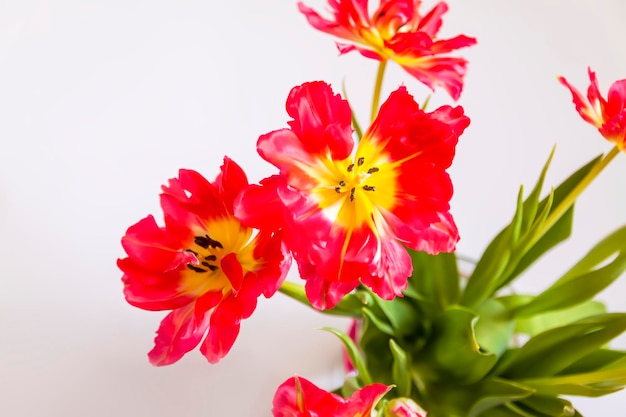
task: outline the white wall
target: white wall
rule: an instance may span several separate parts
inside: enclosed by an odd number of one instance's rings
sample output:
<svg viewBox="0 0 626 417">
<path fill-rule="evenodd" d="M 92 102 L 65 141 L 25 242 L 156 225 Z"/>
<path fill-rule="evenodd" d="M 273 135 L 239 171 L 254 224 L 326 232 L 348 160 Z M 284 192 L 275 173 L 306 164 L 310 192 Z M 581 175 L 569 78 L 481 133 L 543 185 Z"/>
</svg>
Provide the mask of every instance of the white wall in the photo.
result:
<svg viewBox="0 0 626 417">
<path fill-rule="evenodd" d="M 257 135 L 285 126 L 284 102 L 290 88 L 304 81 L 323 79 L 339 88 L 343 75 L 360 117 L 366 118 L 376 64 L 353 55 L 338 58 L 331 38 L 311 29 L 296 9 L 295 0 L 195 1 L 155 1 L 1 0 L 0 5 L 0 321 L 0 416 L 268 416 L 274 388 L 294 372 L 330 387 L 340 362 L 338 341 L 317 327 L 344 324 L 316 314 L 280 295 L 261 302 L 254 316 L 243 324 L 241 335 L 229 357 L 211 367 L 196 350 L 172 367 L 152 368 L 145 359 L 162 314 L 141 311 L 125 304 L 115 259 L 123 255 L 119 242 L 125 228 L 150 212 L 158 215 L 158 188 L 181 167 L 193 168 L 213 179 L 224 153 L 243 165 L 253 182 L 274 171 L 254 153 Z M 618 0 L 530 0 L 522 2 L 497 0 L 451 1 L 442 34 L 450 36 L 462 33 L 478 37 L 479 45 L 463 52 L 471 61 L 461 102 L 473 122 L 462 138 L 452 172 L 456 192 L 452 207 L 462 234 L 459 252 L 476 257 L 488 241 L 510 218 L 519 183 L 531 185 L 554 143 L 559 145 L 547 183 L 555 184 L 580 165 L 610 147 L 574 112 L 569 93 L 555 81 L 558 72 L 585 89 L 587 64 L 596 69 L 604 93 L 615 79 L 626 78 L 625 3 Z M 541 288 L 600 238 L 624 222 L 626 161 L 621 155 L 579 201 L 573 239 L 532 270 L 519 289 Z M 586 417 L 622 417 L 626 394 L 577 403 Z M 386 93 L 403 81 L 420 101 L 428 91 L 391 64 L 385 86 Z M 613 309 L 626 309 L 624 279 L 603 297 Z M 434 97 L 433 104 L 448 102 L 443 92 Z"/>
</svg>

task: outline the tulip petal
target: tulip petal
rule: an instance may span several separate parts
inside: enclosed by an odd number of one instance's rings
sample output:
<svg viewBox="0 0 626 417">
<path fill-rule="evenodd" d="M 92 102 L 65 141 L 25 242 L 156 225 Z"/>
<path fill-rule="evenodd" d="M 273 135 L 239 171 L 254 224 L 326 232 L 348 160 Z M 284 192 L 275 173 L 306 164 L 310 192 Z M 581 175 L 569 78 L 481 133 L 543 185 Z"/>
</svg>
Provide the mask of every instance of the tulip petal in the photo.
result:
<svg viewBox="0 0 626 417">
<path fill-rule="evenodd" d="M 178 361 L 183 355 L 197 346 L 204 334 L 209 324 L 209 314 L 204 315 L 200 320 L 196 320 L 196 316 L 194 313 L 194 305 L 191 304 L 183 308 L 175 309 L 165 317 L 161 323 L 155 339 L 155 346 L 148 354 L 150 363 L 156 366 L 160 366 L 172 364 Z"/>
</svg>

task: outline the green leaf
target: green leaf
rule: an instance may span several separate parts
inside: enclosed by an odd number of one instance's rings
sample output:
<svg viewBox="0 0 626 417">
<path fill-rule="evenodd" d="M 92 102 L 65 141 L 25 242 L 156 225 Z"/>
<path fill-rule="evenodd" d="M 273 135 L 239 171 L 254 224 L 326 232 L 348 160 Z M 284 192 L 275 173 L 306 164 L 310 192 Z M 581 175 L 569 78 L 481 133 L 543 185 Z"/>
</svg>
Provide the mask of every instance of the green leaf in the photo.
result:
<svg viewBox="0 0 626 417">
<path fill-rule="evenodd" d="M 530 378 L 521 380 L 523 383 L 533 387 L 540 393 L 547 395 L 573 395 L 595 397 L 612 393 L 622 389 L 626 384 L 626 358 L 622 358 L 600 369 L 590 372 L 581 373 L 539 378 Z"/>
<path fill-rule="evenodd" d="M 521 407 L 529 411 L 541 416 L 566 417 L 574 417 L 576 412 L 576 411 L 570 402 L 564 399 L 553 397 L 555 396 L 546 396 L 534 395 L 517 402 Z"/>
<path fill-rule="evenodd" d="M 398 391 L 398 396 L 403 397 L 410 397 L 411 393 L 411 383 L 410 360 L 405 351 L 392 339 L 389 340 L 389 345 L 393 358 L 392 374 L 394 382 Z"/>
<path fill-rule="evenodd" d="M 517 277 L 545 253 L 563 241 L 570 237 L 572 230 L 574 208 L 570 207 L 564 214 L 536 243 L 525 250 L 523 255 L 520 259 L 512 273 L 502 281 L 500 287 L 507 285 Z"/>
<path fill-rule="evenodd" d="M 360 351 L 352 339 L 343 332 L 333 328 L 325 327 L 321 329 L 331 332 L 341 340 L 345 347 L 348 355 L 351 361 L 358 373 L 358 378 L 363 386 L 373 383 Z"/>
<path fill-rule="evenodd" d="M 513 311 L 516 316 L 525 317 L 552 310 L 567 308 L 587 301 L 613 283 L 626 269 L 626 226 L 617 230 L 599 243 L 572 268 L 549 288 L 540 294 L 531 302 Z M 612 256 L 613 260 L 607 262 Z M 599 267 L 600 263 L 605 265 Z"/>
<path fill-rule="evenodd" d="M 525 201 L 524 200 L 522 223 L 523 230 L 528 230 L 535 221 L 538 209 L 541 194 L 547 173 L 555 152 L 556 147 L 554 145 L 546 162 L 543 167 L 539 177 L 535 185 Z"/>
<path fill-rule="evenodd" d="M 517 263 L 511 273 L 501 281 L 502 285 L 509 283 L 537 260 L 537 259 L 559 243 L 567 238 L 571 233 L 573 213 L 573 205 L 556 221 L 554 225 L 550 225 L 546 228 L 542 221 L 540 224 L 536 219 L 532 229 L 533 240 L 537 239 L 535 243 L 529 241 L 524 249 L 524 254 L 519 258 Z M 555 189 L 554 192 L 540 202 L 538 209 L 539 212 L 545 211 L 546 207 L 550 207 L 549 215 L 562 204 L 579 183 L 581 183 L 594 166 L 601 162 L 603 156 L 599 155 L 572 174 Z"/>
<path fill-rule="evenodd" d="M 371 323 L 381 332 L 386 334 L 390 336 L 395 336 L 394 331 L 390 324 L 383 320 L 374 313 L 373 313 L 371 309 L 367 308 L 363 308 L 362 311 L 364 316 L 368 318 Z"/>
<path fill-rule="evenodd" d="M 479 316 L 474 328 L 477 341 L 481 348 L 486 351 L 501 356 L 503 352 L 507 349 L 516 327 L 516 322 L 510 318 L 508 311 L 498 299 L 488 299 L 478 308 L 477 312 Z"/>
<path fill-rule="evenodd" d="M 492 408 L 481 414 L 479 417 L 538 417 L 535 415 L 527 412 L 512 404 L 508 403 Z"/>
<path fill-rule="evenodd" d="M 578 262 L 565 274 L 561 277 L 557 283 L 568 281 L 578 276 L 583 273 L 593 270 L 598 266 L 616 254 L 623 254 L 626 250 L 626 226 L 622 226 L 597 244 Z"/>
<path fill-rule="evenodd" d="M 488 377 L 471 385 L 453 386 L 445 385 L 445 382 L 441 384 L 429 384 L 423 393 L 423 404 L 428 413 L 428 417 L 480 417 L 496 415 L 509 416 L 515 416 L 519 414 L 492 414 L 491 412 L 500 408 L 499 406 L 532 395 L 534 390 L 516 382 L 494 377 Z"/>
<path fill-rule="evenodd" d="M 626 330 L 626 313 L 610 313 L 586 318 L 562 327 L 555 328 L 539 334 L 533 337 L 522 347 L 508 352 L 503 357 L 495 370 L 495 374 L 510 378 L 527 378 L 551 376 L 556 374 L 605 344 Z"/>
<path fill-rule="evenodd" d="M 395 383 L 391 374 L 392 362 L 392 357 L 389 351 L 389 341 L 391 336 L 382 332 L 370 319 L 371 316 L 365 315 L 363 319 L 360 335 L 358 342 L 365 357 L 368 369 L 374 380 L 387 384 Z"/>
<path fill-rule="evenodd" d="M 614 261 L 599 269 L 585 273 L 565 281 L 558 282 L 537 296 L 535 299 L 525 306 L 514 312 L 515 316 L 526 317 L 549 311 L 562 309 L 578 305 L 590 299 L 613 283 L 617 278 L 621 276 L 626 268 L 626 254 L 617 257 Z"/>
<path fill-rule="evenodd" d="M 523 385 L 516 382 L 495 378 L 489 378 L 478 384 L 478 390 L 474 391 L 476 398 L 475 402 L 469 410 L 468 417 L 474 417 L 482 414 L 484 411 L 509 401 L 529 397 L 533 392 L 532 388 Z"/>
<path fill-rule="evenodd" d="M 595 351 L 579 360 L 570 366 L 561 371 L 558 375 L 574 374 L 591 372 L 608 366 L 615 363 L 620 360 L 626 358 L 626 351 L 619 351 L 608 349 L 601 349 Z"/>
<path fill-rule="evenodd" d="M 349 376 L 345 378 L 343 386 L 336 393 L 340 394 L 343 398 L 348 398 L 356 391 L 362 388 L 362 385 L 359 384 L 358 377 L 354 376 Z"/>
<path fill-rule="evenodd" d="M 435 381 L 448 381 L 452 380 L 459 384 L 468 384 L 478 381 L 490 372 L 497 360 L 496 355 L 482 351 L 476 340 L 474 332 L 474 325 L 477 318 L 476 314 L 459 306 L 453 306 L 446 310 L 435 323 L 430 337 L 427 343 L 419 353 L 413 357 L 413 367 L 421 379 Z"/>
<path fill-rule="evenodd" d="M 537 315 L 529 318 L 517 320 L 516 332 L 522 333 L 533 336 L 548 330 L 566 325 L 578 320 L 588 317 L 606 313 L 606 308 L 604 304 L 598 301 L 591 300 L 567 309 L 560 310 Z"/>
<path fill-rule="evenodd" d="M 373 309 L 369 310 L 370 319 L 379 321 L 378 326 L 382 326 L 381 331 L 387 332 L 391 331 L 390 335 L 394 336 L 398 336 L 414 334 L 421 325 L 423 316 L 410 299 L 398 297 L 392 300 L 383 300 L 372 292 L 371 298 L 381 314 L 391 326 L 389 330 L 389 325 L 380 323 L 381 317 L 370 317 L 373 313 Z"/>
<path fill-rule="evenodd" d="M 498 234 L 492 241 L 486 249 L 469 278 L 463 292 L 459 303 L 464 306 L 473 307 L 479 304 L 485 299 L 492 295 L 497 287 L 498 278 L 507 267 L 511 253 L 511 228 L 507 227 Z"/>
<path fill-rule="evenodd" d="M 420 252 L 408 249 L 409 253 L 412 259 L 413 268 L 413 272 L 412 276 L 409 280 L 409 287 L 412 289 L 407 293 L 417 300 L 426 301 L 430 304 L 431 308 L 427 311 L 433 315 L 444 310 L 449 305 L 455 304 L 459 300 L 460 290 L 459 273 L 457 267 L 457 261 L 455 253 L 441 253 L 437 255 L 429 255 L 424 252 Z"/>
<path fill-rule="evenodd" d="M 547 162 L 536 186 L 523 204 L 518 196 L 517 208 L 512 220 L 491 242 L 480 259 L 462 295 L 460 304 L 470 307 L 475 307 L 489 297 L 498 289 L 508 284 L 546 252 L 570 235 L 573 212 L 573 206 L 565 210 L 562 206 L 576 186 L 584 180 L 593 167 L 602 160 L 602 154 L 575 172 L 537 205 L 536 201 L 538 188 L 543 184 L 544 171 L 548 168 Z M 547 224 L 547 218 L 559 210 L 564 210 L 557 219 L 552 220 L 553 224 Z"/>
</svg>

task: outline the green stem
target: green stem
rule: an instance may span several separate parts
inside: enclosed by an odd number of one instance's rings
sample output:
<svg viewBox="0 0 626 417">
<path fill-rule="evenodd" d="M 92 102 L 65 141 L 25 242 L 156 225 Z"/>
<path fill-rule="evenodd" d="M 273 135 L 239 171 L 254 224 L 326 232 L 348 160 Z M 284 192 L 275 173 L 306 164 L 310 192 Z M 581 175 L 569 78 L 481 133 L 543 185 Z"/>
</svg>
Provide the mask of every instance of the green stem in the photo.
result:
<svg viewBox="0 0 626 417">
<path fill-rule="evenodd" d="M 387 62 L 387 59 L 379 62 L 380 63 L 378 68 L 374 90 L 372 102 L 371 115 L 371 122 L 373 122 L 378 112 L 379 107 L 380 95 L 385 71 Z"/>
<path fill-rule="evenodd" d="M 313 308 L 306 296 L 304 286 L 288 281 L 284 281 L 278 291 L 303 304 L 307 306 Z"/>
<path fill-rule="evenodd" d="M 351 295 L 347 295 L 334 308 L 325 310 L 315 310 L 321 313 L 329 315 L 347 317 L 353 317 L 357 318 L 362 316 L 361 310 L 363 306 L 363 304 Z M 313 308 L 306 295 L 304 286 L 293 282 L 285 281 L 281 286 L 278 291 L 308 307 Z"/>
<path fill-rule="evenodd" d="M 553 209 L 545 220 L 543 228 L 544 232 L 546 232 L 552 228 L 557 221 L 573 206 L 577 199 L 588 186 L 621 151 L 617 146 L 607 153 L 596 165 L 595 164 L 587 174 L 572 190 L 561 202 L 558 206 Z M 538 242 L 537 241 L 543 237 L 544 233 L 540 233 L 529 243 L 529 247 L 531 247 Z"/>
</svg>

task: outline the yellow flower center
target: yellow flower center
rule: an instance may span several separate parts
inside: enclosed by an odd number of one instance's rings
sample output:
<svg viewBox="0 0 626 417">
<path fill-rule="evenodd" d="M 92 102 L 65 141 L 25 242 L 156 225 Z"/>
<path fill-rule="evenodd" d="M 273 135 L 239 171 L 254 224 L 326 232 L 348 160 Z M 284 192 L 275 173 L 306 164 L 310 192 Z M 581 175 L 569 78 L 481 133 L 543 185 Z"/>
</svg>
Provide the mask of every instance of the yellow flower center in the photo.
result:
<svg viewBox="0 0 626 417">
<path fill-rule="evenodd" d="M 232 290 L 232 286 L 229 280 L 220 267 L 222 258 L 231 253 L 235 253 L 242 268 L 244 274 L 255 269 L 259 262 L 253 256 L 255 241 L 250 241 L 251 229 L 245 228 L 235 218 L 222 218 L 208 223 L 204 229 L 198 231 L 186 251 L 192 253 L 197 259 L 199 263 L 190 263 L 186 265 L 187 271 L 183 273 L 183 279 L 181 283 L 185 291 L 200 295 L 210 291 L 226 294 Z"/>
<path fill-rule="evenodd" d="M 396 180 L 397 175 L 388 157 L 380 152 L 371 141 L 363 140 L 360 144 L 355 157 L 350 157 L 340 161 L 334 161 L 329 158 L 325 159 L 309 174 L 317 180 L 311 192 L 321 208 L 333 222 L 337 222 L 349 230 L 353 230 L 365 224 L 374 229 L 373 218 L 377 216 L 380 209 L 389 210 L 394 206 L 396 199 L 395 195 L 397 187 Z"/>
</svg>

